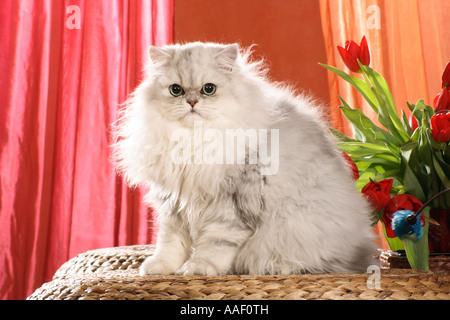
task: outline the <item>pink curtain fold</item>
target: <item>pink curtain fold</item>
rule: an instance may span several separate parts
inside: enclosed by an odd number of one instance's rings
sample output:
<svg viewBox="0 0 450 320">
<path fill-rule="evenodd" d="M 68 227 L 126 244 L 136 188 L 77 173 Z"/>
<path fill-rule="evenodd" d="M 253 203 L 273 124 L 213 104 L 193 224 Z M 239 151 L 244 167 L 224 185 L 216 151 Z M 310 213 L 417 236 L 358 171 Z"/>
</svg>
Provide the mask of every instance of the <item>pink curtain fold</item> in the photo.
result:
<svg viewBox="0 0 450 320">
<path fill-rule="evenodd" d="M 151 223 L 151 211 L 142 201 L 143 190 L 130 190 L 116 173 L 111 160 L 111 125 L 116 119 L 120 105 L 143 78 L 142 69 L 147 57 L 147 46 L 169 44 L 173 38 L 173 0 L 3 0 L 0 9 L 0 255 L 0 299 L 24 299 L 44 282 L 49 281 L 59 266 L 72 257 L 87 250 L 103 247 L 150 243 L 155 241 L 154 227 Z M 71 28 L 70 20 L 79 17 L 79 28 Z M 70 11 L 69 6 L 76 6 L 80 12 Z"/>
</svg>

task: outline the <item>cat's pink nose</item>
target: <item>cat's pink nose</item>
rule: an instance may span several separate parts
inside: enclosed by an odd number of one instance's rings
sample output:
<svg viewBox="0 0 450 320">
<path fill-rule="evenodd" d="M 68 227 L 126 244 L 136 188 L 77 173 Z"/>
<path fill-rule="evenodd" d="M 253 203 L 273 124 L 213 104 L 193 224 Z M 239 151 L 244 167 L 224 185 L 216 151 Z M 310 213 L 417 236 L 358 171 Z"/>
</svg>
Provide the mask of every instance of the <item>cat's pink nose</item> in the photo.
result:
<svg viewBox="0 0 450 320">
<path fill-rule="evenodd" d="M 194 107 L 197 102 L 198 104 L 198 100 L 187 100 L 187 104 L 188 103 L 192 106 L 190 107 Z"/>
</svg>

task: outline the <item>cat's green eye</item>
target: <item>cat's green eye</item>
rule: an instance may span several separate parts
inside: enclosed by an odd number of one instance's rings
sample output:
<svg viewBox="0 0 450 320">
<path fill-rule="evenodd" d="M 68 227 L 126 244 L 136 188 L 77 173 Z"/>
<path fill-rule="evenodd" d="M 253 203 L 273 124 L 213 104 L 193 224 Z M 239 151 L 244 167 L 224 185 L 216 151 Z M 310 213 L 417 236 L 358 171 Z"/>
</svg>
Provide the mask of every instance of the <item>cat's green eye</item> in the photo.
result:
<svg viewBox="0 0 450 320">
<path fill-rule="evenodd" d="M 208 83 L 204 85 L 201 90 L 201 93 L 209 96 L 213 95 L 216 91 L 216 87 L 215 85 L 211 83 Z"/>
<path fill-rule="evenodd" d="M 176 84 L 173 84 L 169 86 L 169 91 L 172 96 L 176 97 L 180 96 L 184 94 L 184 90 L 183 89 L 180 85 Z"/>
</svg>

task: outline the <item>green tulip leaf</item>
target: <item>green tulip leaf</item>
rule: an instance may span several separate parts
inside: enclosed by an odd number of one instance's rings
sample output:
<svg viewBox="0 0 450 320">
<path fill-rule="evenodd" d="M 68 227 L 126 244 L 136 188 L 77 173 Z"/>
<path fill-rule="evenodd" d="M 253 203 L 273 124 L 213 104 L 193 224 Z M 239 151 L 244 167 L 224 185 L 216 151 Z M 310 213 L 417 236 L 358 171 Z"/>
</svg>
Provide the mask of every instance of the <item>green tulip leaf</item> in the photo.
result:
<svg viewBox="0 0 450 320">
<path fill-rule="evenodd" d="M 358 78 L 349 75 L 343 71 L 335 67 L 330 66 L 325 64 L 320 63 L 318 64 L 333 72 L 339 76 L 353 86 L 364 98 L 374 110 L 378 114 L 377 100 L 370 88 L 365 82 Z"/>
<path fill-rule="evenodd" d="M 376 143 L 380 143 L 385 142 L 391 145 L 398 145 L 402 142 L 385 130 L 377 126 L 360 110 L 349 107 L 347 103 L 341 98 L 340 99 L 343 104 L 340 108 L 344 115 L 351 123 L 353 127 L 355 136 L 359 141 L 365 142 Z"/>
<path fill-rule="evenodd" d="M 406 115 L 404 111 L 402 110 L 401 109 L 401 113 L 402 117 L 401 118 L 402 124 L 404 128 L 408 135 L 409 136 L 411 136 L 413 132 L 413 131 L 409 123 L 409 120 Z"/>
<path fill-rule="evenodd" d="M 432 157 L 433 161 L 434 168 L 435 170 L 437 175 L 445 188 L 450 188 L 450 178 L 449 180 L 450 174 L 450 167 L 444 163 L 443 163 L 435 156 Z"/>
<path fill-rule="evenodd" d="M 390 251 L 395 251 L 404 250 L 404 245 L 402 241 L 397 237 L 393 238 L 391 238 L 387 236 L 385 224 L 382 221 L 383 232 L 388 243 L 389 247 L 392 250 Z"/>
<path fill-rule="evenodd" d="M 422 231 L 422 235 L 420 239 L 416 241 L 416 235 L 410 236 L 405 236 L 403 241 L 408 261 L 412 269 L 429 270 L 429 253 L 428 234 L 428 230 L 429 224 L 427 221 L 424 226 Z M 429 206 L 422 211 L 426 218 L 429 218 Z"/>
<path fill-rule="evenodd" d="M 396 109 L 392 94 L 387 83 L 383 77 L 373 69 L 367 66 L 360 64 L 363 73 L 369 81 L 378 103 L 378 109 L 379 121 L 395 136 L 404 142 L 408 141 L 409 136 L 403 126 Z"/>
<path fill-rule="evenodd" d="M 358 140 L 354 139 L 351 138 L 346 136 L 341 132 L 331 127 L 328 128 L 332 135 L 340 142 L 358 142 Z"/>
</svg>

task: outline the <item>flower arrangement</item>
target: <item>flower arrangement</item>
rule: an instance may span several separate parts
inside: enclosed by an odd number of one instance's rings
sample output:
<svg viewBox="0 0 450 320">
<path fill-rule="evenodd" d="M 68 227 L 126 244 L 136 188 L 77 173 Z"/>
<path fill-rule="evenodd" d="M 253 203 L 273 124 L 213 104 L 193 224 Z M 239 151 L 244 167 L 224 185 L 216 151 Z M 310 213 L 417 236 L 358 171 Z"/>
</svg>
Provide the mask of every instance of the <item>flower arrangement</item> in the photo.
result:
<svg viewBox="0 0 450 320">
<path fill-rule="evenodd" d="M 430 207 L 450 209 L 450 189 L 450 62 L 448 63 L 442 76 L 442 91 L 435 97 L 432 108 L 421 99 L 414 104 L 405 103 L 411 112 L 409 119 L 403 110 L 398 114 L 389 86 L 383 77 L 370 67 L 370 54 L 365 36 L 359 45 L 353 41 L 347 41 L 344 47 L 338 46 L 338 51 L 346 66 L 353 72 L 359 74 L 362 78 L 351 75 L 337 68 L 323 64 L 320 65 L 333 72 L 353 86 L 363 97 L 375 112 L 380 126 L 377 125 L 360 110 L 352 108 L 340 97 L 342 114 L 350 121 L 353 129 L 354 137 L 349 137 L 330 127 L 331 132 L 337 140 L 339 148 L 350 157 L 359 172 L 354 176 L 356 185 L 373 206 L 373 225 L 381 220 L 387 241 L 392 251 L 405 250 L 411 267 L 417 269 L 428 269 L 428 259 L 429 255 L 428 238 L 429 223 L 438 224 L 429 216 Z"/>
</svg>

